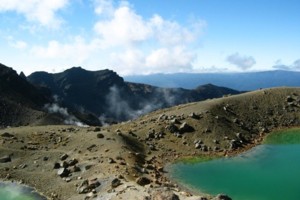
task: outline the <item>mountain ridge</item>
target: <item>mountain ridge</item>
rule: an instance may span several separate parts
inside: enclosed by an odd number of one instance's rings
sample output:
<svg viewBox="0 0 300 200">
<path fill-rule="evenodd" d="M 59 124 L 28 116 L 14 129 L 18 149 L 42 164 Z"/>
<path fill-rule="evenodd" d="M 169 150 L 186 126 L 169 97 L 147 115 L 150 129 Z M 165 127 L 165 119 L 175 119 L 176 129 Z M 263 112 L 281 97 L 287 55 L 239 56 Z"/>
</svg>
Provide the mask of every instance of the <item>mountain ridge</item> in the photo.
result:
<svg viewBox="0 0 300 200">
<path fill-rule="evenodd" d="M 102 116 L 119 121 L 127 120 L 154 110 L 185 103 L 203 100 L 210 98 L 215 98 L 230 94 L 237 94 L 240 92 L 227 88 L 223 88 L 211 85 L 202 86 L 202 90 L 191 90 L 180 88 L 161 88 L 150 85 L 133 83 L 126 81 L 115 72 L 107 69 L 95 71 L 89 71 L 79 67 L 74 67 L 60 73 L 52 74 L 45 72 L 36 72 L 26 77 L 33 85 L 47 87 L 51 90 L 53 94 L 58 96 L 61 104 L 71 109 L 79 110 L 77 109 L 85 110 L 98 116 Z"/>
<path fill-rule="evenodd" d="M 285 86 L 291 87 L 300 86 L 300 72 L 294 71 L 275 70 L 273 71 L 252 72 L 230 73 L 183 73 L 165 74 L 137 75 L 125 76 L 124 79 L 128 81 L 140 83 L 141 82 L 161 87 L 180 87 L 188 89 L 194 88 L 200 85 L 211 83 L 212 84 L 230 88 L 241 91 L 249 91 L 256 90 L 262 88 L 267 88 Z"/>
</svg>

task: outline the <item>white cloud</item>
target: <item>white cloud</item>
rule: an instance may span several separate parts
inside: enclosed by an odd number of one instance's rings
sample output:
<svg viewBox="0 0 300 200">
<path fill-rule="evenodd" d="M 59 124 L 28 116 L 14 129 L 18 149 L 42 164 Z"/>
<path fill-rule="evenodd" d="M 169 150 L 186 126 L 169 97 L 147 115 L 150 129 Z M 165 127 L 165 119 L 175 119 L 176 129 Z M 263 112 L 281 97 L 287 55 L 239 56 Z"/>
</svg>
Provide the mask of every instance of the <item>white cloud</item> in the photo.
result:
<svg viewBox="0 0 300 200">
<path fill-rule="evenodd" d="M 192 42 L 196 40 L 197 38 L 202 32 L 206 25 L 206 21 L 200 20 L 194 22 L 187 27 L 182 27 L 181 25 L 174 21 L 164 20 L 161 16 L 157 15 L 154 15 L 150 20 L 150 24 L 155 37 L 162 44 L 167 45 L 171 45 L 184 44 Z"/>
<path fill-rule="evenodd" d="M 129 45 L 135 42 L 147 40 L 151 34 L 151 30 L 145 22 L 142 17 L 133 12 L 129 7 L 124 6 L 115 10 L 112 18 L 111 19 L 99 21 L 94 27 L 95 31 L 99 34 L 103 41 L 103 44 L 106 46 Z"/>
<path fill-rule="evenodd" d="M 192 43 L 198 40 L 206 25 L 206 22 L 202 20 L 196 20 L 189 24 L 184 26 L 175 21 L 167 20 L 156 14 L 147 19 L 137 13 L 129 3 L 124 1 L 118 5 L 113 5 L 113 1 L 105 0 L 95 0 L 96 7 L 95 11 L 101 19 L 95 24 L 94 29 L 98 35 L 102 48 L 106 50 L 110 48 L 114 49 L 118 48 L 123 50 L 122 51 L 112 53 L 111 58 L 113 63 L 118 69 L 126 74 L 131 73 L 175 72 L 176 71 L 189 71 L 192 67 L 192 63 L 197 55 L 193 51 Z"/>
<path fill-rule="evenodd" d="M 110 60 L 114 67 L 114 71 L 115 70 L 119 73 L 124 75 L 125 74 L 133 74 L 134 72 L 138 72 L 142 71 L 145 65 L 145 56 L 143 52 L 141 50 L 132 48 L 133 49 L 127 49 L 125 52 L 121 53 L 112 53 L 110 57 Z M 140 70 L 136 70 L 139 68 L 140 68 Z"/>
<path fill-rule="evenodd" d="M 161 48 L 153 51 L 146 59 L 146 66 L 150 69 L 149 73 L 157 72 L 161 72 L 161 71 L 170 73 L 171 72 L 175 72 L 190 71 L 192 68 L 192 63 L 196 57 L 197 56 L 193 53 L 187 50 L 183 47 L 181 46 L 176 46 L 178 47 L 170 48 Z"/>
<path fill-rule="evenodd" d="M 28 47 L 26 46 L 28 46 L 26 42 L 19 40 L 17 41 L 16 41 L 13 43 L 11 43 L 11 46 L 17 49 L 24 49 Z"/>
<path fill-rule="evenodd" d="M 94 0 L 94 4 L 95 8 L 94 10 L 96 14 L 101 15 L 112 15 L 114 11 L 114 9 L 113 2 L 110 0 Z"/>
<path fill-rule="evenodd" d="M 300 59 L 298 59 L 294 61 L 293 64 L 288 65 L 284 64 L 282 64 L 280 60 L 275 62 L 275 65 L 273 67 L 274 69 L 285 70 L 300 70 Z"/>
<path fill-rule="evenodd" d="M 62 21 L 57 17 L 56 12 L 62 9 L 67 6 L 69 0 L 0 0 L 0 12 L 2 12 L 13 11 L 24 15 L 28 21 L 32 22 L 36 22 L 43 26 L 52 27 L 58 27 Z"/>
<path fill-rule="evenodd" d="M 298 69 L 300 69 L 300 59 L 296 60 L 293 64 L 293 68 Z"/>
<path fill-rule="evenodd" d="M 5 38 L 7 42 L 8 42 L 9 46 L 13 47 L 13 48 L 21 50 L 27 48 L 28 44 L 25 41 L 21 40 L 15 40 L 13 36 L 9 36 L 5 37 Z"/>
<path fill-rule="evenodd" d="M 136 12 L 133 6 L 126 1 L 120 1 L 102 0 L 93 0 L 94 4 L 94 12 L 97 14 L 98 18 L 93 27 L 94 35 L 90 38 L 82 36 L 67 36 L 65 41 L 61 41 L 56 39 L 49 41 L 45 44 L 39 45 L 35 45 L 29 48 L 30 53 L 29 57 L 39 61 L 42 65 L 46 65 L 52 69 L 54 65 L 61 63 L 65 67 L 75 65 L 82 65 L 88 69 L 95 70 L 105 66 L 116 71 L 121 75 L 138 74 L 144 74 L 164 72 L 168 73 L 182 71 L 191 71 L 193 67 L 193 63 L 196 57 L 195 48 L 197 48 L 197 43 L 205 26 L 205 21 L 197 20 L 183 25 L 176 21 L 166 19 L 156 14 L 148 18 L 146 18 Z"/>
<path fill-rule="evenodd" d="M 192 63 L 195 59 L 196 55 L 190 51 L 187 50 L 180 46 L 170 48 L 163 48 L 155 49 L 148 54 L 143 53 L 140 49 L 129 49 L 124 52 L 120 53 L 112 53 L 111 60 L 114 64 L 114 70 L 123 75 L 134 74 L 146 74 L 164 72 L 164 73 L 185 72 L 192 70 Z"/>
<path fill-rule="evenodd" d="M 255 59 L 251 56 L 243 56 L 238 53 L 234 53 L 236 54 L 229 55 L 226 60 L 231 64 L 232 64 L 241 69 L 245 70 L 251 68 L 252 66 L 256 64 L 256 63 Z"/>
<path fill-rule="evenodd" d="M 206 25 L 206 22 L 202 20 L 197 20 L 185 27 L 182 26 L 175 21 L 166 20 L 156 14 L 149 19 L 145 19 L 134 11 L 129 4 L 123 1 L 118 7 L 113 7 L 112 1 L 104 0 L 95 1 L 97 5 L 95 11 L 95 12 L 101 16 L 105 16 L 105 18 L 98 21 L 94 27 L 95 32 L 102 38 L 103 42 L 106 46 L 131 45 L 136 42 L 143 42 L 151 40 L 162 45 L 174 45 L 190 43 L 197 40 Z"/>
<path fill-rule="evenodd" d="M 91 54 L 97 49 L 97 40 L 94 40 L 89 43 L 86 42 L 82 37 L 78 36 L 74 37 L 71 42 L 67 43 L 61 43 L 55 40 L 49 41 L 46 47 L 40 46 L 35 46 L 31 49 L 31 53 L 35 56 L 40 57 L 38 58 L 55 59 L 63 59 L 72 60 L 72 62 L 76 61 L 79 65 L 80 64 L 89 58 L 90 58 Z"/>
</svg>

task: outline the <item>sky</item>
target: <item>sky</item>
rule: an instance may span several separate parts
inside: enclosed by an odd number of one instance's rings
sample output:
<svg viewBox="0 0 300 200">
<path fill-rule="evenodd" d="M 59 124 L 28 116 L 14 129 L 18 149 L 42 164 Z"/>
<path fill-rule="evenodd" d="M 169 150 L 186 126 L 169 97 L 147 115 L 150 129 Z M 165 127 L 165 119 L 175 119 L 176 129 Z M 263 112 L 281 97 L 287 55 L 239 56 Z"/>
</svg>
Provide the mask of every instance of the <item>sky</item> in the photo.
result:
<svg viewBox="0 0 300 200">
<path fill-rule="evenodd" d="M 237 72 L 246 72 L 282 69 L 300 71 L 300 0 L 129 0 L 125 1 L 107 0 L 0 0 L 0 63 L 13 68 L 18 72 L 22 71 L 27 75 L 35 71 L 45 71 L 56 74 L 74 66 L 80 66 L 88 70 L 112 69 L 122 76 L 142 74 L 188 72 L 194 73 Z"/>
</svg>

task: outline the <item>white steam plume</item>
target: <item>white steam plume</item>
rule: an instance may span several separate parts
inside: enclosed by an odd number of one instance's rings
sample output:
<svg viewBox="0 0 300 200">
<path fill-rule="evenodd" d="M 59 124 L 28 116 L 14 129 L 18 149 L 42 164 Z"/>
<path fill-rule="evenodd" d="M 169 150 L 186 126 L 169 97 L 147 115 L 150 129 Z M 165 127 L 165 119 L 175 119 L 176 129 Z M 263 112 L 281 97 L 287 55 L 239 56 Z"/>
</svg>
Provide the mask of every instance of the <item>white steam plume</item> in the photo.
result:
<svg viewBox="0 0 300 200">
<path fill-rule="evenodd" d="M 57 103 L 53 103 L 51 104 L 47 104 L 43 107 L 50 113 L 57 113 L 63 116 L 64 118 L 64 123 L 70 125 L 75 125 L 81 127 L 87 127 L 87 125 L 81 122 L 74 116 L 68 113 L 68 112 L 67 108 L 60 107 Z"/>
</svg>

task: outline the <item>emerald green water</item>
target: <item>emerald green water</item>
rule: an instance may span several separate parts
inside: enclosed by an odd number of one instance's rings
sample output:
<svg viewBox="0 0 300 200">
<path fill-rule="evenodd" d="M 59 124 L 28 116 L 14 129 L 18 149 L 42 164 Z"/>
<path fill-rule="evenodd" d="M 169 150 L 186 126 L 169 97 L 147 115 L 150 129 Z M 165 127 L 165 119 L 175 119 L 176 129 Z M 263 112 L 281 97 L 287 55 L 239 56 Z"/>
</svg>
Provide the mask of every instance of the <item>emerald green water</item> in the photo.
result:
<svg viewBox="0 0 300 200">
<path fill-rule="evenodd" d="M 28 187 L 27 187 L 12 183 L 0 183 L 0 199 L 3 200 L 45 200 L 46 198 L 41 197 L 41 196 L 34 192 L 33 191 L 33 190 Z"/>
<path fill-rule="evenodd" d="M 179 182 L 193 189 L 206 193 L 214 195 L 221 193 L 227 194 L 235 200 L 280 200 L 284 199 L 291 200 L 300 200 L 300 130 L 294 129 L 283 133 L 281 132 L 275 133 L 268 137 L 265 144 L 258 146 L 247 152 L 231 158 L 225 158 L 217 159 L 205 162 L 191 164 L 183 163 L 179 163 L 175 164 L 170 168 L 171 176 Z"/>
</svg>

